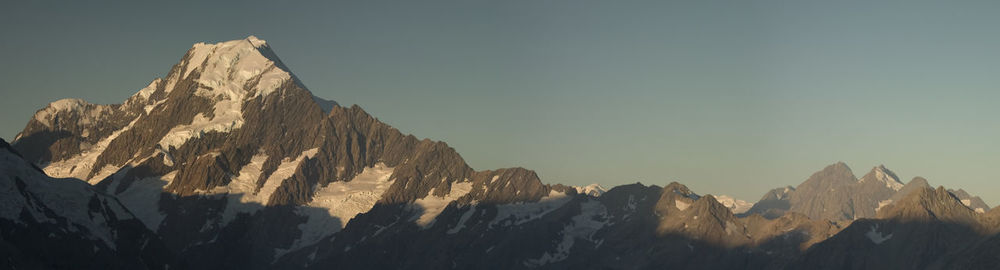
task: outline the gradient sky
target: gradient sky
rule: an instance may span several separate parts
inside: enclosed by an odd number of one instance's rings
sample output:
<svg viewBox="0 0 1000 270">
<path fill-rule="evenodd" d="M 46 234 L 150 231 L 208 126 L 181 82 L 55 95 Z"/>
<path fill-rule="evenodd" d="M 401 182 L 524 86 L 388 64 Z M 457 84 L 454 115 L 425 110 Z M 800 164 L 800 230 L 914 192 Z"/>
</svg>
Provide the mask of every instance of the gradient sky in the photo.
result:
<svg viewBox="0 0 1000 270">
<path fill-rule="evenodd" d="M 923 175 L 934 185 L 962 188 L 996 206 L 1000 201 L 1000 143 L 1000 1 L 888 1 L 647 1 L 459 0 L 433 1 L 216 2 L 110 3 L 103 4 L 24 1 L 5 3 L 0 10 L 0 136 L 10 141 L 36 110 L 59 98 L 81 98 L 96 103 L 119 103 L 175 64 L 193 43 L 240 39 L 252 34 L 264 39 L 314 94 L 346 104 L 358 104 L 384 122 L 419 137 L 444 141 L 458 150 L 476 170 L 518 166 L 536 170 L 546 183 L 617 185 L 638 182 L 661 185 L 678 180 L 699 193 L 724 194 L 755 202 L 770 188 L 801 183 L 812 173 L 838 161 L 847 162 L 859 177 L 882 163 L 906 180 Z"/>
</svg>

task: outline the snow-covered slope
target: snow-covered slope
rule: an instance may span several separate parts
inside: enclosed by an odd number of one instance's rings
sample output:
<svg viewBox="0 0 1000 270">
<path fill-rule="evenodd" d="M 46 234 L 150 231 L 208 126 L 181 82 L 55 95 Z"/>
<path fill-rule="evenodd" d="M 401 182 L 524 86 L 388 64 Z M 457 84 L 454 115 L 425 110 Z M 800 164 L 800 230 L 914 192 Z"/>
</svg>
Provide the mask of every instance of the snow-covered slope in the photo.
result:
<svg viewBox="0 0 1000 270">
<path fill-rule="evenodd" d="M 55 179 L 47 176 L 35 166 L 26 161 L 4 141 L 0 139 L 0 237 L 0 243 L 4 244 L 0 257 L 4 261 L 4 265 L 13 269 L 46 268 L 163 268 L 172 264 L 173 258 L 156 235 L 147 229 L 113 197 L 98 191 L 86 183 L 77 179 Z"/>
</svg>

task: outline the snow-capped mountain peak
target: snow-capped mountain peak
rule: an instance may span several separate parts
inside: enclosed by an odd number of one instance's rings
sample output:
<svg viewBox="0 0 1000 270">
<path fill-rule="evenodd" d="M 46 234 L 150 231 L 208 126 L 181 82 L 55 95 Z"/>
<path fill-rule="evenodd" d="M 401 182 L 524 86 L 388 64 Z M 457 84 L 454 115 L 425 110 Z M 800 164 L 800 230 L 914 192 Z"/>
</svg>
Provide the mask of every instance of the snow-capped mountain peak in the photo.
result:
<svg viewBox="0 0 1000 270">
<path fill-rule="evenodd" d="M 200 71 L 200 77 L 195 81 L 200 84 L 198 94 L 212 97 L 223 95 L 231 100 L 242 100 L 249 93 L 251 97 L 266 96 L 275 91 L 284 83 L 292 78 L 291 73 L 287 71 L 265 41 L 253 36 L 244 39 L 229 41 L 213 44 L 199 43 L 194 45 L 190 51 L 188 61 L 181 78 L 187 78 L 195 70 Z"/>
<path fill-rule="evenodd" d="M 84 108 L 91 104 L 81 99 L 69 98 L 67 99 L 62 99 L 52 102 L 46 107 L 35 114 L 34 118 L 41 123 L 47 126 L 52 126 L 53 117 L 60 112 L 69 112 L 82 113 L 84 112 Z M 81 120 L 89 123 L 92 117 L 83 116 Z M 97 110 L 89 113 L 99 115 L 103 110 Z"/>
<path fill-rule="evenodd" d="M 737 199 L 732 197 L 728 195 L 717 195 L 715 197 L 717 201 L 725 206 L 731 210 L 735 214 L 740 214 L 745 212 L 749 210 L 754 204 L 746 201 Z"/>
<path fill-rule="evenodd" d="M 601 195 L 606 192 L 606 189 L 600 185 L 596 183 L 595 183 L 585 186 L 576 186 L 572 187 L 578 192 L 576 193 L 597 197 Z"/>
<path fill-rule="evenodd" d="M 879 181 L 885 184 L 887 187 L 897 191 L 901 189 L 904 185 L 893 172 L 888 169 L 883 165 L 879 165 L 872 170 L 875 172 L 875 180 Z M 863 180 L 866 178 L 862 178 L 862 182 Z"/>
<path fill-rule="evenodd" d="M 191 138 L 207 132 L 213 131 L 226 133 L 243 126 L 244 122 L 242 107 L 246 100 L 261 97 L 265 99 L 289 83 L 299 84 L 265 41 L 254 36 L 243 39 L 210 44 L 202 43 L 195 44 L 185 57 L 184 68 L 181 74 L 173 74 L 168 80 L 168 85 L 176 85 L 180 80 L 192 80 L 197 88 L 194 94 L 214 101 L 212 115 L 198 114 L 192 119 L 191 124 L 176 127 L 160 140 L 159 145 L 164 149 L 178 147 Z M 301 85 L 297 85 L 301 90 L 306 88 Z M 165 89 L 173 89 L 169 86 Z"/>
</svg>

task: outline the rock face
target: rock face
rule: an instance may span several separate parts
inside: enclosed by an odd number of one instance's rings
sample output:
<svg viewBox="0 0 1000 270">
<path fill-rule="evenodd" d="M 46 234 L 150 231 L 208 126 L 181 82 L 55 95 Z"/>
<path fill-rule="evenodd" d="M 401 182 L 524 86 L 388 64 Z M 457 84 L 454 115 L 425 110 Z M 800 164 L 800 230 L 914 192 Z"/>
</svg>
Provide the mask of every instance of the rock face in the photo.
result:
<svg viewBox="0 0 1000 270">
<path fill-rule="evenodd" d="M 858 180 L 843 162 L 826 167 L 798 186 L 772 189 L 753 208 L 727 197 L 701 196 L 676 181 L 663 187 L 632 184 L 606 190 L 598 185 L 579 187 L 543 184 L 536 173 L 523 167 L 475 171 L 447 144 L 407 135 L 379 121 L 357 106 L 346 107 L 312 95 L 281 61 L 265 40 L 252 38 L 193 46 L 163 79 L 157 79 L 121 104 L 97 105 L 80 100 L 59 100 L 37 112 L 11 146 L 2 144 L 0 191 L 5 191 L 0 244 L 7 268 L 67 268 L 121 269 L 152 268 L 215 269 L 598 269 L 765 269 L 820 268 L 820 262 L 848 268 L 888 266 L 911 255 L 925 258 L 905 264 L 917 268 L 962 265 L 949 254 L 984 254 L 993 250 L 1000 215 L 963 191 L 932 190 L 922 177 L 903 185 L 891 171 L 880 165 Z M 909 247 L 897 243 L 901 237 L 916 237 L 922 232 L 934 236 Z M 887 261 L 850 252 L 859 247 L 892 257 Z M 830 251 L 838 262 L 820 255 Z M 959 245 L 960 240 L 970 240 L 975 245 Z"/>
<path fill-rule="evenodd" d="M 781 216 L 792 207 L 789 200 L 791 193 L 795 191 L 795 188 L 791 186 L 786 186 L 788 187 L 774 189 L 768 192 L 745 213 L 752 214 L 759 214 L 767 218 L 776 218 Z"/>
<path fill-rule="evenodd" d="M 795 264 L 795 268 L 808 269 L 886 269 L 890 268 L 913 269 L 922 269 L 933 268 L 945 262 L 956 259 L 952 252 L 966 248 L 984 238 L 990 231 L 981 221 L 979 216 L 942 187 L 935 189 L 925 188 L 912 192 L 899 201 L 885 207 L 878 215 L 878 219 L 862 219 L 854 222 L 840 233 L 825 241 L 814 246 Z"/>
<path fill-rule="evenodd" d="M 859 180 L 855 178 L 849 167 L 843 163 L 837 163 L 827 167 L 813 175 L 797 187 L 789 196 L 790 211 L 802 213 L 814 219 L 845 220 L 873 216 L 879 202 L 889 198 L 895 191 L 902 187 L 893 173 L 881 166 L 875 168 Z"/>
<path fill-rule="evenodd" d="M 75 179 L 52 179 L 23 159 L 21 155 L 4 141 L 0 140 L 0 214 L 0 256 L 6 269 L 45 269 L 49 268 L 78 269 L 166 269 L 172 266 L 179 267 L 174 257 L 157 235 L 143 226 L 141 222 L 112 196 L 95 190 L 92 186 Z"/>
<path fill-rule="evenodd" d="M 962 189 L 955 190 L 949 189 L 948 192 L 952 194 L 962 202 L 962 204 L 979 213 L 986 213 L 990 208 L 980 197 L 971 195 Z"/>
</svg>

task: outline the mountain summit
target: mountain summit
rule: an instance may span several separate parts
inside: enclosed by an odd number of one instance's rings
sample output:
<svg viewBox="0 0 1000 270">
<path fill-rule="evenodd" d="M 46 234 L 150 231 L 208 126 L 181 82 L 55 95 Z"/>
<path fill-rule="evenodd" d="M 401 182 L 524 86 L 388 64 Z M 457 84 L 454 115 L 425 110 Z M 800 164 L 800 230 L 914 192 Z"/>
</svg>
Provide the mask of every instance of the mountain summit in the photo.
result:
<svg viewBox="0 0 1000 270">
<path fill-rule="evenodd" d="M 534 172 L 518 168 L 476 172 L 447 144 L 405 135 L 369 115 L 358 106 L 346 107 L 313 96 L 289 71 L 265 41 L 252 36 L 245 39 L 211 44 L 197 43 L 170 70 L 165 78 L 157 79 L 121 104 L 97 105 L 78 100 L 60 100 L 37 112 L 13 145 L 52 176 L 81 178 L 103 191 L 118 196 L 148 228 L 164 237 L 171 248 L 211 266 L 209 255 L 231 249 L 240 242 L 261 255 L 245 263 L 268 264 L 274 258 L 312 244 L 341 230 L 359 214 L 369 212 L 377 203 L 415 205 L 399 215 L 415 215 L 421 226 L 429 226 L 448 204 L 455 201 L 505 203 L 537 201 L 545 197 L 574 192 L 568 187 L 543 185 Z M 232 241 L 213 241 L 220 234 L 235 237 Z"/>
</svg>

